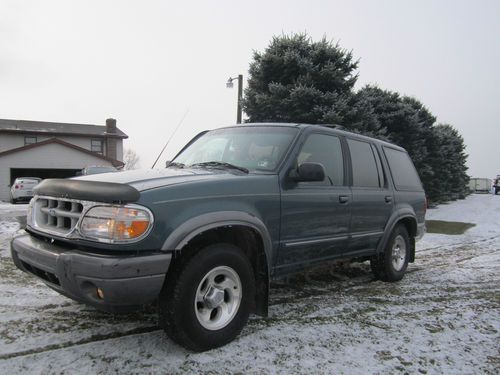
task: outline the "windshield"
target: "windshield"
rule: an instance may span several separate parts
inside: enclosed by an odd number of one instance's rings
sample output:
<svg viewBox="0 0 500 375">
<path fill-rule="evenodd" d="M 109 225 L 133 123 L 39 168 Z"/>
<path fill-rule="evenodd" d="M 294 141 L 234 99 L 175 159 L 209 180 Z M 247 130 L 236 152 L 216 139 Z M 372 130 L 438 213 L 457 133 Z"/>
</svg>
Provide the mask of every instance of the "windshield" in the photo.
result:
<svg viewBox="0 0 500 375">
<path fill-rule="evenodd" d="M 172 161 L 172 166 L 191 166 L 195 164 L 213 162 L 224 163 L 250 170 L 257 170 L 272 171 L 277 167 L 298 131 L 296 128 L 286 127 L 276 127 L 244 126 L 245 127 L 219 129 L 211 131 L 203 135 L 187 148 Z"/>
</svg>

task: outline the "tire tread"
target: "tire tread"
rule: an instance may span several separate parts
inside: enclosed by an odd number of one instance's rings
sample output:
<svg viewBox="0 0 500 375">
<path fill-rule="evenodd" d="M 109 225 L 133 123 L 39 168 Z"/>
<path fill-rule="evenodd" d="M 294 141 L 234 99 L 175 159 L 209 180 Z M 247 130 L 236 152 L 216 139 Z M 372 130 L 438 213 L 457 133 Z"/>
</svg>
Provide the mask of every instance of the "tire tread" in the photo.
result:
<svg viewBox="0 0 500 375">
<path fill-rule="evenodd" d="M 387 282 L 391 282 L 398 281 L 402 279 L 406 270 L 409 258 L 410 248 L 409 234 L 406 228 L 403 224 L 397 224 L 392 231 L 383 253 L 374 256 L 370 261 L 371 269 L 377 279 Z M 406 264 L 400 272 L 392 270 L 392 264 L 390 258 L 392 243 L 398 234 L 401 234 L 405 240 L 407 246 L 406 255 Z"/>
<path fill-rule="evenodd" d="M 204 340 L 194 340 L 183 327 L 182 320 L 177 308 L 183 304 L 184 292 L 190 288 L 190 275 L 192 271 L 193 265 L 198 263 L 211 252 L 222 252 L 232 251 L 234 256 L 238 257 L 245 263 L 250 275 L 250 289 L 254 292 L 246 298 L 254 299 L 255 289 L 255 280 L 251 265 L 248 259 L 239 248 L 231 244 L 215 244 L 208 246 L 193 254 L 188 258 L 180 262 L 172 271 L 168 276 L 163 290 L 160 296 L 159 304 L 160 306 L 159 317 L 160 325 L 172 340 L 190 350 L 198 352 L 224 345 L 231 341 L 240 333 L 248 318 L 249 311 L 242 312 L 243 316 L 243 324 L 227 335 L 227 339 L 216 342 L 200 342 Z"/>
</svg>

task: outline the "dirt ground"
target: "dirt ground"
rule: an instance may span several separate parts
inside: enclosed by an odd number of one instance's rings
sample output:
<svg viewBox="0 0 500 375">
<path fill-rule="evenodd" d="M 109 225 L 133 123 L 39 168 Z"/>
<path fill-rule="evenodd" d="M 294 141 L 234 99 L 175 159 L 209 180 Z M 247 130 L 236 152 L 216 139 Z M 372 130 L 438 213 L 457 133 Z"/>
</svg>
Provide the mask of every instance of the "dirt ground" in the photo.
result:
<svg viewBox="0 0 500 375">
<path fill-rule="evenodd" d="M 266 318 L 253 317 L 238 339 L 224 347 L 200 354 L 189 352 L 172 343 L 158 327 L 154 306 L 131 315 L 110 315 L 76 303 L 52 291 L 35 278 L 21 272 L 13 266 L 9 251 L 9 241 L 17 233 L 21 233 L 26 205 L 0 204 L 0 373 L 8 374 L 25 373 L 180 373 L 269 373 L 422 374 L 446 373 L 451 374 L 498 374 L 500 367 L 500 196 L 474 195 L 467 198 L 429 211 L 428 218 L 436 221 L 432 228 L 444 228 L 449 221 L 475 225 L 460 225 L 465 229 L 452 234 L 437 229 L 418 243 L 416 262 L 410 265 L 405 279 L 397 283 L 385 283 L 374 280 L 367 263 L 356 263 L 342 267 L 326 267 L 274 283 L 271 296 L 270 316 Z"/>
</svg>

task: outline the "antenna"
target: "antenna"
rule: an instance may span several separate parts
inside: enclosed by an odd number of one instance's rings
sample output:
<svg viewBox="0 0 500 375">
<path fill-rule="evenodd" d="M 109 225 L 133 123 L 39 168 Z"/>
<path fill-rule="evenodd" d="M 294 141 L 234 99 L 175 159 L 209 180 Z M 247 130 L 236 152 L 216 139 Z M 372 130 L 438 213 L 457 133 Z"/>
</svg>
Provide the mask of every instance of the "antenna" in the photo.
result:
<svg viewBox="0 0 500 375">
<path fill-rule="evenodd" d="M 171 140 L 183 122 L 189 112 L 190 109 L 188 108 L 179 122 L 174 130 L 175 131 L 171 134 L 166 143 L 159 154 L 151 168 L 152 169 L 153 169 L 164 151 Z"/>
</svg>

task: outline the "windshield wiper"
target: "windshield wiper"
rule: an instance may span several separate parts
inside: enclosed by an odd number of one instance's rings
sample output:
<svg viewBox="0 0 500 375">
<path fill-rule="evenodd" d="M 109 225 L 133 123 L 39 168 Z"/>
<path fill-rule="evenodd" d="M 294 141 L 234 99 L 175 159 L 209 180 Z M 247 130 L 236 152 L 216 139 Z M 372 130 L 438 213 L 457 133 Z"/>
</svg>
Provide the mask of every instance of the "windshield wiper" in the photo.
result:
<svg viewBox="0 0 500 375">
<path fill-rule="evenodd" d="M 204 167 L 202 166 L 213 167 L 219 167 L 235 169 L 239 170 L 245 173 L 249 173 L 249 170 L 243 167 L 238 166 L 225 162 L 213 161 L 209 161 L 211 162 L 206 162 L 196 163 L 189 166 L 191 167 L 195 167 L 199 166 Z"/>
<path fill-rule="evenodd" d="M 184 168 L 186 166 L 182 163 L 176 162 L 170 162 L 167 166 L 167 168 L 172 167 L 180 168 Z"/>
</svg>

